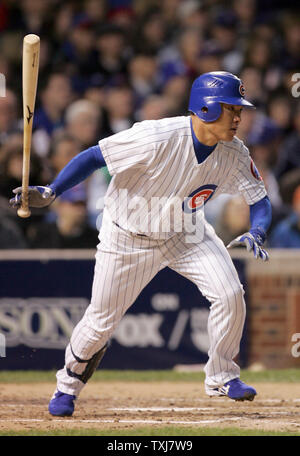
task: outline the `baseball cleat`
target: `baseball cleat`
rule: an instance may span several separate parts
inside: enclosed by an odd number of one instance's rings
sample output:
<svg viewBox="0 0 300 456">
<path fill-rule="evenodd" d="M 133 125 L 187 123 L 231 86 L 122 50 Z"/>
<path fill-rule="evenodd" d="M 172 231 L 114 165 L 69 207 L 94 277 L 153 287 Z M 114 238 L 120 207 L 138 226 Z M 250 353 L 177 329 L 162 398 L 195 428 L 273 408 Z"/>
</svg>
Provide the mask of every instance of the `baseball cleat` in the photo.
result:
<svg viewBox="0 0 300 456">
<path fill-rule="evenodd" d="M 58 416 L 70 416 L 73 414 L 74 410 L 74 402 L 76 398 L 76 396 L 63 393 L 58 390 L 57 389 L 49 404 L 48 409 L 51 415 Z"/>
<path fill-rule="evenodd" d="M 238 378 L 233 379 L 227 382 L 222 386 L 217 388 L 211 389 L 207 388 L 206 391 L 209 396 L 226 396 L 236 401 L 246 401 L 244 400 L 252 401 L 257 393 L 255 389 L 251 386 L 247 385 Z"/>
</svg>

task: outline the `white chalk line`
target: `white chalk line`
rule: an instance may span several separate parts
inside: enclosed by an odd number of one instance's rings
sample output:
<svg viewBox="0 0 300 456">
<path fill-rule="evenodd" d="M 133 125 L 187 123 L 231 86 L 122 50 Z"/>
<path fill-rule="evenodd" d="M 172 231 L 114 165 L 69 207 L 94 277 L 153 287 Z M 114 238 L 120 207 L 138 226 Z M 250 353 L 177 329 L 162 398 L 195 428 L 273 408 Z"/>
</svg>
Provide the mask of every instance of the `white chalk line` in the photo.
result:
<svg viewBox="0 0 300 456">
<path fill-rule="evenodd" d="M 2 403 L 1 405 L 0 403 L 0 407 L 4 407 L 2 408 L 9 407 L 31 407 L 29 408 L 36 407 L 43 407 L 44 409 L 45 405 L 43 404 L 10 404 Z"/>
<path fill-rule="evenodd" d="M 211 411 L 215 410 L 215 408 L 207 407 L 121 407 L 117 408 L 108 408 L 105 410 L 112 411 L 118 411 L 139 412 L 162 412 L 166 411 L 181 412 L 202 411 Z"/>
<path fill-rule="evenodd" d="M 108 419 L 86 419 L 82 420 L 74 419 L 24 419 L 0 419 L 0 423 L 20 423 L 24 422 L 29 423 L 43 422 L 48 423 L 55 422 L 72 424 L 83 423 L 96 423 L 135 424 L 177 424 L 194 425 L 217 423 L 229 421 L 237 421 L 241 419 L 238 417 L 231 418 L 223 419 L 201 420 L 195 421 L 171 420 L 130 420 Z"/>
<path fill-rule="evenodd" d="M 263 404 L 264 403 L 282 403 L 293 402 L 297 403 L 300 402 L 300 398 L 288 399 L 263 399 L 255 398 L 255 403 Z M 220 402 L 228 402 L 228 398 L 214 397 L 206 398 L 208 399 L 201 398 L 197 398 L 191 399 L 195 402 L 206 402 L 210 400 L 210 399 L 217 400 L 218 404 Z M 187 401 L 187 399 L 185 398 L 163 398 L 165 397 L 159 399 L 162 401 L 171 402 L 178 402 Z"/>
<path fill-rule="evenodd" d="M 202 408 L 198 407 L 120 407 L 118 408 L 110 408 L 106 409 L 107 411 L 126 412 L 132 413 L 133 412 L 184 412 L 182 413 L 189 412 L 207 411 L 212 412 L 221 409 L 209 407 Z M 268 419 L 276 416 L 287 416 L 291 415 L 291 412 L 285 411 L 272 411 L 270 412 L 262 412 L 261 415 L 267 415 Z M 244 416 L 251 419 L 251 418 L 251 417 Z M 296 414 L 300 416 L 300 413 Z M 243 419 L 243 416 L 239 417 Z"/>
</svg>

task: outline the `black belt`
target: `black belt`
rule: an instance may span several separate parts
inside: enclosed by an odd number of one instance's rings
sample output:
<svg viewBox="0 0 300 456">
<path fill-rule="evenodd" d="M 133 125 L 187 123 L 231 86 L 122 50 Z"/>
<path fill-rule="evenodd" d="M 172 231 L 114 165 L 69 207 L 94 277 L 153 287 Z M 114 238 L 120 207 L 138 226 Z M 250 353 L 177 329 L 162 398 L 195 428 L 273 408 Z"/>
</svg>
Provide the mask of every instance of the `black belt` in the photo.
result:
<svg viewBox="0 0 300 456">
<path fill-rule="evenodd" d="M 146 237 L 147 238 L 148 236 L 144 234 L 136 233 L 129 232 L 131 233 L 131 234 L 142 237 Z M 123 229 L 123 228 L 119 226 L 116 222 L 113 221 L 113 222 L 118 228 Z"/>
</svg>

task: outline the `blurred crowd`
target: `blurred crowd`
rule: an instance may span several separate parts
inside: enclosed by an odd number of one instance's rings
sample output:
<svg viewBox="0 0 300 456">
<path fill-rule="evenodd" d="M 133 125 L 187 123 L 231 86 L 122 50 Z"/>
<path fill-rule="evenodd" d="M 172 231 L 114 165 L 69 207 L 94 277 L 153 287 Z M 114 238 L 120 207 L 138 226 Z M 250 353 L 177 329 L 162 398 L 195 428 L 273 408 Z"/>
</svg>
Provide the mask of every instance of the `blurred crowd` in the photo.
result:
<svg viewBox="0 0 300 456">
<path fill-rule="evenodd" d="M 101 201 L 111 178 L 106 168 L 99 170 L 83 183 L 66 192 L 47 209 L 33 210 L 30 219 L 20 219 L 8 204 L 13 189 L 21 185 L 22 165 L 22 39 L 28 33 L 38 34 L 41 39 L 40 65 L 32 144 L 30 185 L 47 185 L 74 156 L 100 139 L 130 127 L 136 121 L 188 114 L 187 109 L 190 87 L 194 78 L 207 71 L 222 70 L 232 72 L 242 78 L 246 89 L 246 97 L 256 105 L 257 110 L 244 110 L 238 135 L 247 145 L 266 186 L 273 208 L 273 220 L 267 244 L 272 247 L 300 247 L 300 16 L 297 2 L 284 0 L 65 0 L 0 0 L 0 72 L 6 78 L 6 97 L 0 97 L 0 248 L 94 248 L 97 242 Z M 249 209 L 241 198 L 225 195 L 206 205 L 207 217 L 225 243 L 249 228 Z"/>
</svg>

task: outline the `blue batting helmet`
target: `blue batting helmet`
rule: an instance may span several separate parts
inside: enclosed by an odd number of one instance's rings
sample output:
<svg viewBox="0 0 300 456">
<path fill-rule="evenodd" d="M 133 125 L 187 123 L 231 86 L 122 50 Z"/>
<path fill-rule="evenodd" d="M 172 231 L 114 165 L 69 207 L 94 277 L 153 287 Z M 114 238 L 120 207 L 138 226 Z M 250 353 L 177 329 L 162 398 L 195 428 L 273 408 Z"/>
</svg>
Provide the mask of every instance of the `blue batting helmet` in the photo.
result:
<svg viewBox="0 0 300 456">
<path fill-rule="evenodd" d="M 222 111 L 220 103 L 253 107 L 255 105 L 244 99 L 245 91 L 242 80 L 236 76 L 228 72 L 222 71 L 213 71 L 215 72 L 204 73 L 194 81 L 191 90 L 189 104 L 189 110 L 198 116 L 203 122 L 212 122 L 217 120 L 220 116 Z"/>
</svg>

